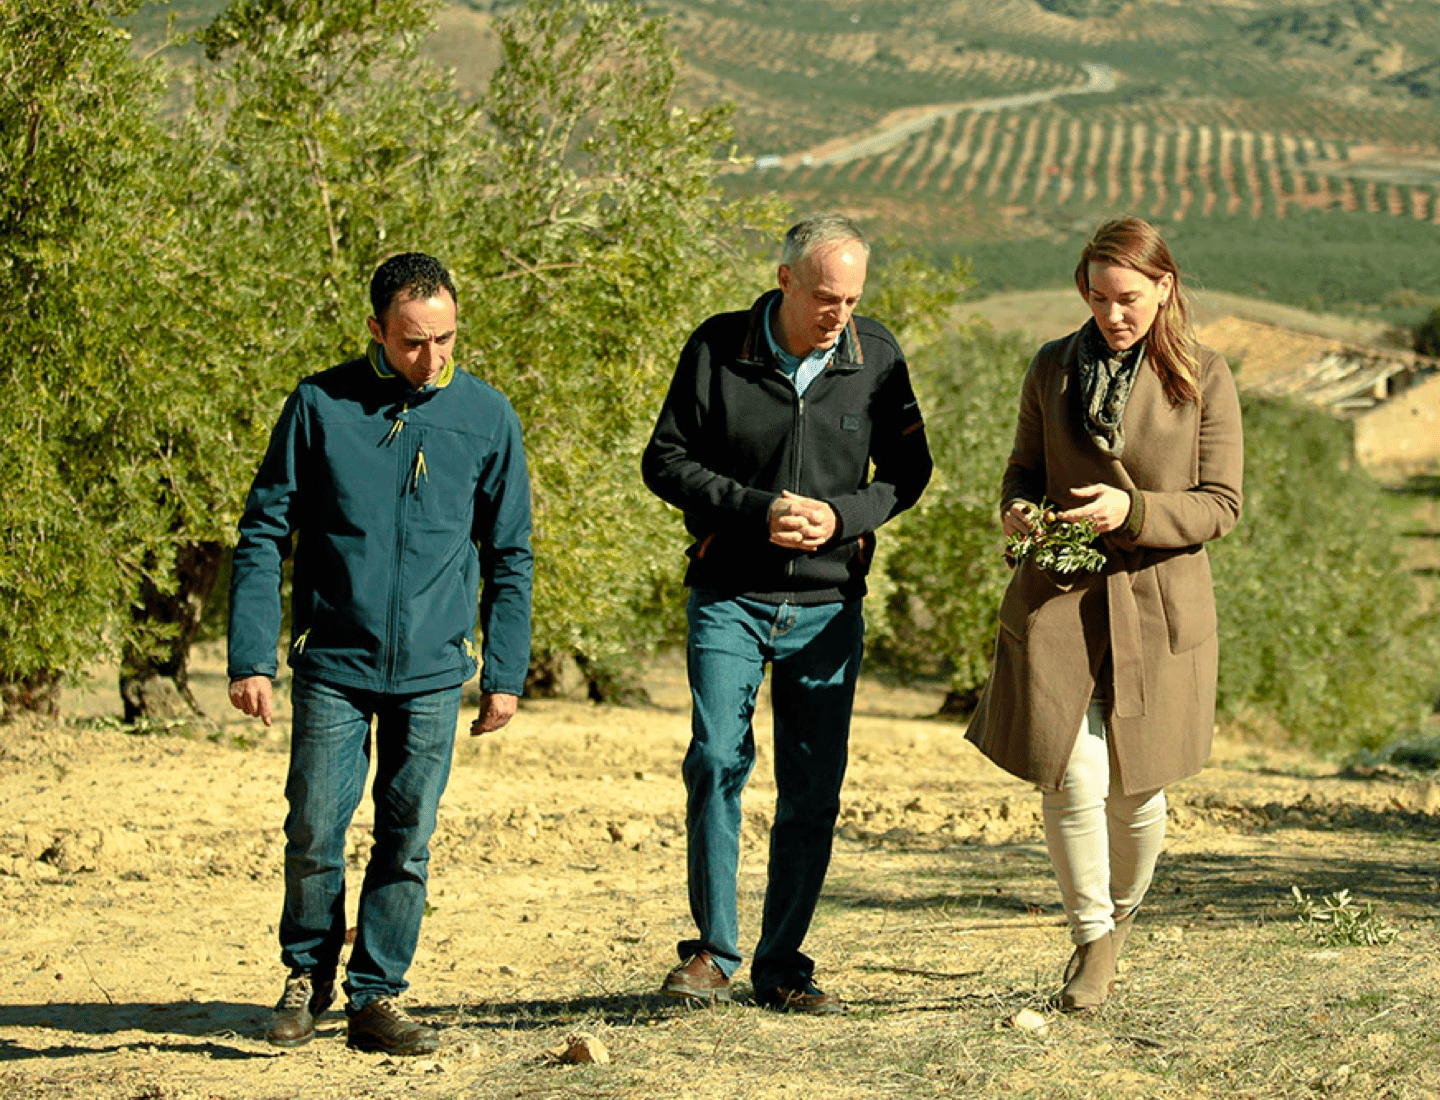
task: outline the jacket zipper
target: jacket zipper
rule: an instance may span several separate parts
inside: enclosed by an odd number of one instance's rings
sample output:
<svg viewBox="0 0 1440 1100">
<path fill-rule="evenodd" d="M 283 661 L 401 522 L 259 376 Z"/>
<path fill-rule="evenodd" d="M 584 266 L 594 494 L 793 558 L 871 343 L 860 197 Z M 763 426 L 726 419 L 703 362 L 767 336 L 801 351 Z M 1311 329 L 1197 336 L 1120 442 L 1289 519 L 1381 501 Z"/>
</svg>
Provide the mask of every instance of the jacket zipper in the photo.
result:
<svg viewBox="0 0 1440 1100">
<path fill-rule="evenodd" d="M 397 457 L 396 467 L 398 478 L 396 489 L 395 541 L 390 584 L 390 597 L 387 611 L 386 650 L 384 664 L 385 691 L 393 691 L 397 660 L 401 610 L 401 581 L 407 531 L 407 507 L 412 479 L 418 475 L 420 446 L 418 439 L 414 458 L 408 454 L 408 446 L 403 446 Z"/>
<path fill-rule="evenodd" d="M 803 454 L 805 442 L 804 419 L 805 401 L 795 384 L 795 379 L 790 379 L 796 395 L 796 402 L 794 418 L 794 431 L 795 445 L 792 452 L 791 485 L 790 491 L 800 496 L 800 474 L 803 463 Z M 785 562 L 785 575 L 789 578 L 794 578 L 798 557 L 793 555 Z"/>
</svg>

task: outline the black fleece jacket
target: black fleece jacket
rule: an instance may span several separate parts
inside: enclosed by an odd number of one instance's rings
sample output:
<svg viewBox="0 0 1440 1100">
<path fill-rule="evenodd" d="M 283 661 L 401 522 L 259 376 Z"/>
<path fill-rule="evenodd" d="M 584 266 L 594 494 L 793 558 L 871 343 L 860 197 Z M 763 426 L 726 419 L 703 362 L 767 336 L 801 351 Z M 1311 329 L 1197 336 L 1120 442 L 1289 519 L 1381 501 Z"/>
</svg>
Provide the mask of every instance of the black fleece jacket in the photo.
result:
<svg viewBox="0 0 1440 1100">
<path fill-rule="evenodd" d="M 661 498 L 681 510 L 693 538 L 685 584 L 772 603 L 819 604 L 862 597 L 878 526 L 917 502 L 933 470 L 924 427 L 901 348 L 883 325 L 855 316 L 825 371 L 810 384 L 803 398 L 775 360 L 765 339 L 762 317 L 779 291 L 770 291 L 748 311 L 714 315 L 688 339 L 641 464 L 646 485 Z M 769 543 L 768 510 L 782 490 L 828 502 L 838 517 L 836 536 L 814 552 L 790 550 Z"/>
</svg>

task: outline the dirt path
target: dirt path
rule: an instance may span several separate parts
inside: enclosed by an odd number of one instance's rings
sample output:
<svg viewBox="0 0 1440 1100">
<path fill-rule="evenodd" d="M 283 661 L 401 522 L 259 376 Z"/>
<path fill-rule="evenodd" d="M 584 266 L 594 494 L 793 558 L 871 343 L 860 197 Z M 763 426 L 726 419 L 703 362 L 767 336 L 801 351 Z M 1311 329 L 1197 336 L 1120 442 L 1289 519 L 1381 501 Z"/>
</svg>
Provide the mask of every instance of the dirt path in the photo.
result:
<svg viewBox="0 0 1440 1100">
<path fill-rule="evenodd" d="M 1275 1024 L 1282 1062 L 1307 1035 L 1327 1045 L 1321 1068 L 1363 1085 L 1430 1032 L 1423 1008 L 1436 980 L 1434 784 L 1394 780 L 1355 782 L 1298 753 L 1259 753 L 1225 740 L 1205 775 L 1174 790 L 1171 839 L 1122 999 L 1098 1022 L 1053 1017 L 1043 1006 L 1067 951 L 1031 789 L 994 770 L 964 743 L 957 725 L 927 719 L 939 694 L 863 684 L 833 871 L 810 944 L 823 983 L 845 993 L 856 1012 L 840 1021 L 794 1021 L 745 1006 L 690 1013 L 651 995 L 685 933 L 683 797 L 677 771 L 689 728 L 679 667 L 655 670 L 652 708 L 620 709 L 565 703 L 528 704 L 506 733 L 460 746 L 433 853 L 431 911 L 412 975 L 415 1010 L 443 1028 L 436 1058 L 402 1062 L 345 1050 L 340 1016 L 328 1015 L 312 1045 L 286 1054 L 267 1047 L 260 1033 L 282 978 L 274 938 L 280 898 L 283 729 L 245 745 L 256 729 L 230 722 L 207 740 L 74 727 L 0 728 L 0 1095 L 8 1097 L 213 1098 L 448 1096 L 980 1096 L 1191 1096 L 1213 1078 L 1227 1095 L 1285 1095 L 1294 1078 L 1268 1065 L 1274 1086 L 1238 1089 L 1261 1055 L 1246 1045 L 1251 1028 L 1303 995 L 1316 955 L 1283 926 L 1281 903 L 1292 882 L 1313 890 L 1357 889 L 1408 930 L 1400 954 L 1332 953 L 1318 996 L 1327 1003 L 1368 988 L 1367 1017 L 1384 1012 L 1392 1047 L 1355 1050 L 1339 1041 L 1377 1030 L 1332 1004 L 1333 1026 L 1303 1013 Z M 747 796 L 741 892 L 743 936 L 753 939 L 762 895 L 765 830 L 773 793 L 764 728 L 760 761 Z M 545 1055 L 578 1031 L 598 1036 L 615 1056 L 609 1066 L 557 1067 Z M 1260 961 L 1275 971 L 1258 1002 L 1216 985 L 1216 973 Z M 1028 1038 L 1000 1026 L 1026 1005 L 1046 1013 L 1046 1033 Z M 222 680 L 212 659 L 197 677 L 203 701 L 219 715 Z M 1414 1054 L 1415 1090 L 1440 1087 L 1440 1077 Z M 367 806 L 350 837 L 356 862 L 366 847 Z"/>
<path fill-rule="evenodd" d="M 873 127 L 861 134 L 834 139 L 816 147 L 781 158 L 780 166 L 788 170 L 803 166 L 812 167 L 846 163 L 887 152 L 910 138 L 927 130 L 937 122 L 965 112 L 982 114 L 1039 105 L 1065 97 L 1108 93 L 1118 86 L 1117 74 L 1109 65 L 1081 62 L 1086 78 L 1085 83 L 977 100 L 910 107 L 890 112 Z"/>
</svg>

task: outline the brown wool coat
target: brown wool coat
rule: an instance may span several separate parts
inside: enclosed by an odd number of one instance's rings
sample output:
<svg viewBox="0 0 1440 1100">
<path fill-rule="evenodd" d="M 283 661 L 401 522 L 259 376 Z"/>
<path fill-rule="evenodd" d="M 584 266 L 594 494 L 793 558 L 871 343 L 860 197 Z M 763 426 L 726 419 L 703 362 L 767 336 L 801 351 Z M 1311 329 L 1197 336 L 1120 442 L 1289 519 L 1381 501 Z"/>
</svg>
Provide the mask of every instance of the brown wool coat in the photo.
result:
<svg viewBox="0 0 1440 1100">
<path fill-rule="evenodd" d="M 1242 501 L 1243 445 L 1239 402 L 1230 369 L 1216 350 L 1198 348 L 1200 402 L 1171 405 L 1156 373 L 1147 367 L 1137 377 L 1123 418 L 1125 451 L 1120 461 L 1101 452 L 1083 429 L 1078 371 L 1079 333 L 1042 346 L 1025 375 L 1014 447 L 1002 482 L 1001 501 L 1047 499 L 1066 509 L 1083 503 L 1070 490 L 1093 482 L 1142 491 L 1144 524 L 1133 542 L 1117 531 L 1103 538 L 1108 561 L 1103 571 L 1060 582 L 1027 561 L 1016 570 L 1002 602 L 993 670 L 965 735 L 1005 771 L 1053 790 L 1061 785 L 1079 728 L 1102 668 L 1112 679 L 1100 689 L 1112 699 L 1110 722 L 1111 761 L 1127 794 L 1149 791 L 1198 772 L 1209 754 L 1213 729 L 1218 657 L 1217 626 L 1210 567 L 1203 543 L 1227 534 L 1239 518 Z"/>
</svg>

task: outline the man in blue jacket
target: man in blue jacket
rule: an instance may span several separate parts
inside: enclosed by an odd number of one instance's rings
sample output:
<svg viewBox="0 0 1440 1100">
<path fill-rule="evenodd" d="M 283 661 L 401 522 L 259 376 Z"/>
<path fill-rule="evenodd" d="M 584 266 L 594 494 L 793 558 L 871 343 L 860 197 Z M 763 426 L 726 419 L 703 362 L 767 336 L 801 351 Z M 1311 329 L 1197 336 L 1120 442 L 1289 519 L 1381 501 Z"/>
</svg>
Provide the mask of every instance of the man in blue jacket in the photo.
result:
<svg viewBox="0 0 1440 1100">
<path fill-rule="evenodd" d="M 878 527 L 917 501 L 932 471 L 924 428 L 904 358 L 893 336 L 875 321 L 852 315 L 865 284 L 869 248 L 855 223 L 840 215 L 817 215 L 795 225 L 786 235 L 776 289 L 762 296 L 748 312 L 720 314 L 700 325 L 686 345 L 642 462 L 646 485 L 683 512 L 690 535 L 687 665 L 692 694 L 692 740 L 682 767 L 686 787 L 690 907 L 699 935 L 678 945 L 681 960 L 661 985 L 666 995 L 703 1003 L 730 1000 L 730 979 L 740 964 L 736 888 L 743 788 L 756 759 L 751 719 L 766 663 L 771 664 L 777 796 L 760 939 L 750 969 L 757 1002 L 784 1011 L 826 1015 L 844 1011 L 843 1001 L 813 984 L 814 962 L 800 952 L 825 878 L 847 756 L 848 732 L 863 635 L 861 604 Z"/>
<path fill-rule="evenodd" d="M 249 494 L 234 557 L 229 622 L 230 700 L 240 710 L 270 725 L 281 621 L 281 564 L 296 540 L 292 596 L 292 742 L 286 797 L 285 899 L 278 935 L 290 977 L 266 1029 L 269 1042 L 285 1048 L 304 1044 L 334 996 L 335 973 L 345 938 L 345 835 L 362 793 L 370 760 L 372 719 L 376 754 L 374 842 L 359 896 L 357 933 L 345 972 L 349 1046 L 395 1054 L 420 1054 L 437 1048 L 437 1033 L 413 1021 L 394 1001 L 404 991 L 425 907 L 429 841 L 450 767 L 463 683 L 477 671 L 474 640 L 478 596 L 483 642 L 480 715 L 469 728 L 473 736 L 501 729 L 515 713 L 529 661 L 532 564 L 529 486 L 518 418 L 503 395 L 453 365 L 457 313 L 455 287 L 443 265 L 425 254 L 407 253 L 387 259 L 372 276 L 369 353 L 304 380 L 287 400 Z"/>
</svg>

